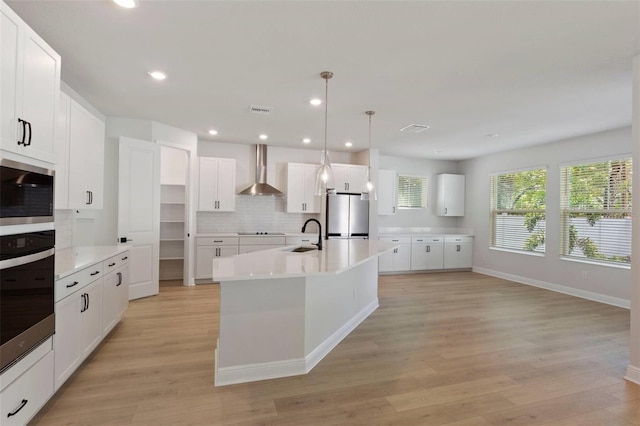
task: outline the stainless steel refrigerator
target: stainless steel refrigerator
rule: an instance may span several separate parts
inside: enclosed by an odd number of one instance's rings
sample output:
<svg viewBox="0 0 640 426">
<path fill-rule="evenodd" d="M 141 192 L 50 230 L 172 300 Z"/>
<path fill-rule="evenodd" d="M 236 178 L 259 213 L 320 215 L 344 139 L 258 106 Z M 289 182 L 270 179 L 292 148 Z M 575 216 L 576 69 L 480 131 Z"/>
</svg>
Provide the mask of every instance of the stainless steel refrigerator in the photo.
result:
<svg viewBox="0 0 640 426">
<path fill-rule="evenodd" d="M 369 232 L 369 201 L 364 201 L 360 199 L 360 194 L 327 194 L 327 238 L 368 238 Z"/>
</svg>

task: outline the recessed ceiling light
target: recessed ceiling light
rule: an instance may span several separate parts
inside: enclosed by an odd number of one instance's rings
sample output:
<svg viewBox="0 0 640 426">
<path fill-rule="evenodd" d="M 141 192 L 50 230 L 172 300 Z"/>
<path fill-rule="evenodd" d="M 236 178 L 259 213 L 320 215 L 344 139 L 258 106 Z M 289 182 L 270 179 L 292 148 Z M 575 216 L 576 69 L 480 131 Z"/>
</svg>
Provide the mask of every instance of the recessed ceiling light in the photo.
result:
<svg viewBox="0 0 640 426">
<path fill-rule="evenodd" d="M 347 147 L 351 147 L 353 146 L 352 142 L 348 141 L 345 143 L 346 148 Z"/>
<path fill-rule="evenodd" d="M 212 129 L 207 132 L 211 135 L 217 135 L 218 133 L 218 131 L 214 129 Z"/>
<path fill-rule="evenodd" d="M 134 8 L 138 6 L 140 1 L 136 0 L 113 0 L 116 4 L 124 8 Z"/>
<path fill-rule="evenodd" d="M 303 143 L 308 144 L 312 141 L 311 140 L 310 138 L 304 138 L 302 141 Z"/>
<path fill-rule="evenodd" d="M 153 79 L 158 80 L 163 80 L 167 78 L 167 76 L 164 72 L 158 71 L 151 71 L 148 73 Z"/>
<path fill-rule="evenodd" d="M 489 134 L 486 134 L 485 137 L 488 138 L 495 138 L 499 137 L 499 134 L 493 133 Z"/>
<path fill-rule="evenodd" d="M 310 104 L 314 106 L 318 106 L 322 104 L 322 100 L 318 98 L 314 98 L 310 100 Z"/>
<path fill-rule="evenodd" d="M 268 135 L 264 134 L 260 134 L 259 137 L 262 140 L 266 140 L 268 139 Z"/>
</svg>

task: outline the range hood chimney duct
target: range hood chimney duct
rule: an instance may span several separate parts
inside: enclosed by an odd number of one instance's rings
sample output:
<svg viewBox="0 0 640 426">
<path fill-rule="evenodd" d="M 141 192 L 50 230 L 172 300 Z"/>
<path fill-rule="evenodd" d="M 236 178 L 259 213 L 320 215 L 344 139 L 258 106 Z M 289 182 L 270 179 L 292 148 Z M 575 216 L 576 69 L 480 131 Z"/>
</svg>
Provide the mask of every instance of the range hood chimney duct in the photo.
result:
<svg viewBox="0 0 640 426">
<path fill-rule="evenodd" d="M 258 144 L 256 147 L 256 171 L 255 176 L 256 182 L 252 185 L 240 192 L 239 195 L 264 196 L 280 196 L 284 195 L 283 193 L 266 182 L 267 172 L 267 146 L 263 144 Z"/>
</svg>

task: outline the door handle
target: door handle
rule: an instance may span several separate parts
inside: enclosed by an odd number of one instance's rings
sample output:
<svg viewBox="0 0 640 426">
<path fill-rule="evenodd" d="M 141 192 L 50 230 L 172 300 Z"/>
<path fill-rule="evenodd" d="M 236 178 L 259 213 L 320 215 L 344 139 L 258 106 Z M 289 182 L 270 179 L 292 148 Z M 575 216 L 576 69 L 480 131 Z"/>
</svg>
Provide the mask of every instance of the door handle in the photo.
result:
<svg viewBox="0 0 640 426">
<path fill-rule="evenodd" d="M 446 207 L 444 210 L 445 215 L 446 214 L 447 214 L 448 209 Z"/>
<path fill-rule="evenodd" d="M 457 251 L 459 252 L 461 248 L 460 245 L 457 245 Z"/>
<path fill-rule="evenodd" d="M 120 272 L 117 273 L 119 279 L 118 284 L 117 282 L 116 287 L 120 286 L 122 283 L 122 273 Z"/>
<path fill-rule="evenodd" d="M 82 294 L 81 297 L 82 298 L 82 302 L 81 313 L 83 313 L 86 309 L 85 310 L 86 304 L 85 294 Z"/>
<path fill-rule="evenodd" d="M 392 212 L 395 213 L 396 209 L 396 206 L 393 206 L 392 208 Z"/>
<path fill-rule="evenodd" d="M 86 199 L 86 203 L 85 204 L 87 205 L 91 204 L 90 190 L 89 192 L 87 189 L 86 193 L 87 197 Z"/>
<path fill-rule="evenodd" d="M 29 134 L 28 141 L 25 145 L 25 146 L 29 146 L 31 145 L 32 133 L 31 123 L 30 122 L 26 122 L 27 126 L 28 126 Z"/>
<path fill-rule="evenodd" d="M 13 412 L 9 412 L 7 415 L 8 418 L 13 416 L 17 414 L 28 403 L 28 400 L 26 399 L 22 399 L 20 406 L 15 410 Z"/>
<path fill-rule="evenodd" d="M 133 240 L 126 237 L 121 237 L 119 240 L 120 243 L 124 243 L 128 242 L 133 241 Z M 123 259 L 124 260 L 127 258 Z"/>
<path fill-rule="evenodd" d="M 426 252 L 428 252 L 429 254 L 430 250 L 430 246 L 426 246 Z"/>
</svg>

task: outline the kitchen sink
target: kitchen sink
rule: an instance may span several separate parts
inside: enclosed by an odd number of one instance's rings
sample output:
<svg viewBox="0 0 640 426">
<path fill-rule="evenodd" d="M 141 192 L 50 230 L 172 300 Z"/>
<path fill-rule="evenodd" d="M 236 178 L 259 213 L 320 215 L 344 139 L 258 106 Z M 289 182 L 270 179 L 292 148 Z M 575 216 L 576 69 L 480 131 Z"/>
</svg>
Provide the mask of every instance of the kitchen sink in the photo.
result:
<svg viewBox="0 0 640 426">
<path fill-rule="evenodd" d="M 295 253 L 304 252 L 315 250 L 317 250 L 317 248 L 313 247 L 297 247 L 299 248 L 292 249 L 291 252 L 297 252 Z"/>
</svg>

